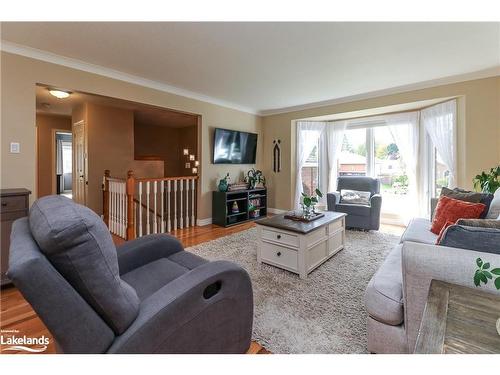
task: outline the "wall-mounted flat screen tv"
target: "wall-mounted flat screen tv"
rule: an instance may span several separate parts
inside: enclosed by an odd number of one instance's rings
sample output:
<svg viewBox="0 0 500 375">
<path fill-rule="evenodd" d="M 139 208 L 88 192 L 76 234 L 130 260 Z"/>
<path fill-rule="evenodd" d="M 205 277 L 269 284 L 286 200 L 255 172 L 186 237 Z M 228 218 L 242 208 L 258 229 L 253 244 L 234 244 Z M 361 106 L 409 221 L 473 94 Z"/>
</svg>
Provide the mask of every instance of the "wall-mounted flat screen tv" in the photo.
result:
<svg viewBox="0 0 500 375">
<path fill-rule="evenodd" d="M 213 163 L 216 164 L 255 164 L 256 159 L 257 139 L 258 134 L 218 128 L 215 129 L 214 138 Z"/>
</svg>

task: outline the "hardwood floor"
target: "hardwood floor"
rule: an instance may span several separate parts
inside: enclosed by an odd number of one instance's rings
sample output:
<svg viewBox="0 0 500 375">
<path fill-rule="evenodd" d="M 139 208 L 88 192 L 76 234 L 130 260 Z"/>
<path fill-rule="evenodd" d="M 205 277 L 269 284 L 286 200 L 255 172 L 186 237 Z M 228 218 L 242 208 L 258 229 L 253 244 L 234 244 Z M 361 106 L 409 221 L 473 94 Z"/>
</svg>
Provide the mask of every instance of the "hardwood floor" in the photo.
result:
<svg viewBox="0 0 500 375">
<path fill-rule="evenodd" d="M 2 288 L 0 295 L 0 327 L 4 338 L 12 334 L 7 331 L 18 331 L 17 336 L 22 335 L 33 337 L 39 337 L 43 335 L 50 338 L 50 342 L 47 350 L 43 353 L 50 354 L 56 353 L 55 345 L 49 332 L 32 308 L 15 287 L 11 286 Z M 193 227 L 172 232 L 173 235 L 180 239 L 185 247 L 192 246 L 245 230 L 255 226 L 254 222 L 250 222 L 227 228 L 211 225 L 200 227 Z M 271 353 L 257 343 L 252 342 L 247 354 L 266 354 Z M 399 235 L 403 232 L 404 228 L 396 226 L 386 225 L 381 225 L 381 231 Z M 115 244 L 119 244 L 125 242 L 121 238 L 114 237 Z M 15 350 L 1 353 L 4 354 L 16 354 Z"/>
</svg>

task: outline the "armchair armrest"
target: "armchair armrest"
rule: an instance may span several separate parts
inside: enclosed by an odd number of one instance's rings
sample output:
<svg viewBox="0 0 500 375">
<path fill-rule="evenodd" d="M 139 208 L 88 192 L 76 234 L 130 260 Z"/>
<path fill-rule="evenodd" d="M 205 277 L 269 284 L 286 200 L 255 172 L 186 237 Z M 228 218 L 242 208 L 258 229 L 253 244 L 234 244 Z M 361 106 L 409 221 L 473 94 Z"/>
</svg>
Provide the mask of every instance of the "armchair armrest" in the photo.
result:
<svg viewBox="0 0 500 375">
<path fill-rule="evenodd" d="M 404 242 L 402 251 L 403 293 L 404 303 L 405 325 L 410 353 L 413 352 L 425 305 L 431 280 L 435 279 L 468 287 L 475 288 L 473 278 L 477 268 L 475 259 L 480 258 L 485 262 L 489 262 L 494 267 L 500 267 L 500 255 L 469 250 L 410 242 Z M 492 292 L 500 293 L 490 280 L 486 285 L 481 284 L 481 289 Z"/>
<path fill-rule="evenodd" d="M 330 211 L 335 211 L 336 203 L 337 205 L 340 201 L 340 197 L 341 198 L 340 192 L 336 191 L 335 192 L 327 193 L 327 210 Z"/>
<path fill-rule="evenodd" d="M 120 274 L 124 274 L 134 269 L 161 258 L 168 257 L 178 252 L 183 250 L 183 246 L 178 239 L 170 235 L 164 234 L 151 234 L 128 242 L 116 248 L 117 252 Z"/>
<path fill-rule="evenodd" d="M 370 199 L 371 210 L 370 215 L 371 224 L 371 228 L 375 230 L 378 230 L 380 226 L 380 217 L 381 213 L 382 197 L 380 194 L 373 194 Z"/>
<path fill-rule="evenodd" d="M 127 331 L 117 338 L 108 351 L 111 353 L 244 353 L 250 345 L 253 319 L 253 296 L 250 278 L 244 269 L 233 263 L 225 261 L 215 261 L 200 266 L 188 272 L 166 285 L 143 301 L 137 318 Z"/>
</svg>

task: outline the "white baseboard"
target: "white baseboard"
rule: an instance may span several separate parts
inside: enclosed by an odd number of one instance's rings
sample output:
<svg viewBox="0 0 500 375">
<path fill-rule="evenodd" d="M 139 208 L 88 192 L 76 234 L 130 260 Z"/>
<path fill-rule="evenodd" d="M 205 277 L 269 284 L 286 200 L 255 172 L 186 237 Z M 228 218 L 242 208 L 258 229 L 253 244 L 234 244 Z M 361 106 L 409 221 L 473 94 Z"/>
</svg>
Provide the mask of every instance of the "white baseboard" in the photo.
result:
<svg viewBox="0 0 500 375">
<path fill-rule="evenodd" d="M 197 226 L 203 226 L 212 224 L 212 219 L 211 217 L 209 218 L 201 219 L 197 219 Z"/>
<path fill-rule="evenodd" d="M 267 210 L 268 213 L 279 214 L 281 214 L 287 212 L 287 210 L 285 210 L 274 208 L 268 207 Z"/>
</svg>

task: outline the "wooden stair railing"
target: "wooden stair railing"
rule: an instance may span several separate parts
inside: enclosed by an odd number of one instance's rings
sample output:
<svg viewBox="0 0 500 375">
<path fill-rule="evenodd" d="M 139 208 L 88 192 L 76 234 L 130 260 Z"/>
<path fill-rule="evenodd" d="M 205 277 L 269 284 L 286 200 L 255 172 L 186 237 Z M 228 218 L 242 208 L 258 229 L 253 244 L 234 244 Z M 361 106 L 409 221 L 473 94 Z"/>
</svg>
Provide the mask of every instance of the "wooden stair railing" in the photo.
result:
<svg viewBox="0 0 500 375">
<path fill-rule="evenodd" d="M 195 225 L 196 199 L 196 186 L 197 176 L 188 176 L 157 178 L 135 178 L 132 171 L 128 171 L 126 179 L 118 179 L 110 176 L 110 170 L 105 170 L 103 180 L 103 219 L 111 233 L 128 240 L 150 233 L 162 233 Z M 154 220 L 150 220 L 152 215 Z"/>
</svg>

